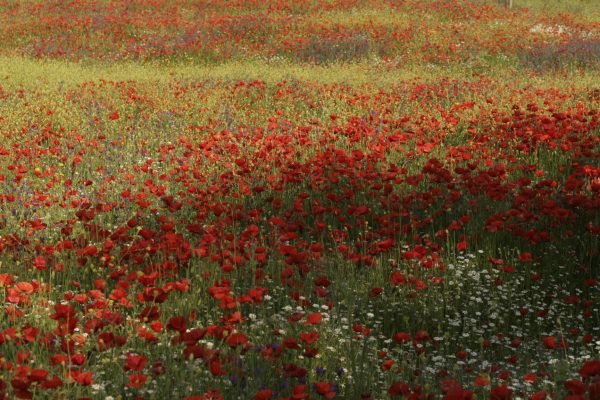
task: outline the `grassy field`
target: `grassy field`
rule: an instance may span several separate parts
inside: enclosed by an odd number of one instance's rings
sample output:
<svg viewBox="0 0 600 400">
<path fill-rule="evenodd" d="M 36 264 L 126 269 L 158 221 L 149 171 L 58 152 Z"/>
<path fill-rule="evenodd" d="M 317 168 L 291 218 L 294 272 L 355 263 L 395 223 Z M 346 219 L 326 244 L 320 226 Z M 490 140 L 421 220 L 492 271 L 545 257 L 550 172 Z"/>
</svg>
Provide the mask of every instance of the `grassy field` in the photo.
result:
<svg viewBox="0 0 600 400">
<path fill-rule="evenodd" d="M 0 1 L 0 399 L 330 399 L 600 399 L 600 1 L 516 0 L 511 10 L 492 0 L 109 1 Z"/>
</svg>

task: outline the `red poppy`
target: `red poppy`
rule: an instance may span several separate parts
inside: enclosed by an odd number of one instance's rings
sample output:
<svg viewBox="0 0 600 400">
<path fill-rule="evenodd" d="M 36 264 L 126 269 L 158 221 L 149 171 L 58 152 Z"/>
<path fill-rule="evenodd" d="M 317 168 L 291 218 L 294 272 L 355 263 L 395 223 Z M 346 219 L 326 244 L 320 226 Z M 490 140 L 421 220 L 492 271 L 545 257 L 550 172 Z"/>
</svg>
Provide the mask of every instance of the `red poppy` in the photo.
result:
<svg viewBox="0 0 600 400">
<path fill-rule="evenodd" d="M 128 376 L 128 382 L 127 386 L 131 388 L 139 388 L 145 385 L 145 384 L 147 380 L 147 376 L 143 374 L 133 374 Z"/>
<path fill-rule="evenodd" d="M 544 347 L 548 349 L 555 349 L 556 347 L 556 342 L 555 337 L 549 336 L 548 337 L 544 337 L 543 340 Z"/>
<path fill-rule="evenodd" d="M 583 364 L 579 371 L 580 376 L 584 379 L 586 379 L 596 377 L 600 377 L 600 360 L 591 360 L 583 363 Z"/>
<path fill-rule="evenodd" d="M 394 382 L 388 389 L 388 393 L 391 397 L 404 396 L 408 396 L 411 392 L 410 388 L 407 383 L 401 382 Z"/>
<path fill-rule="evenodd" d="M 399 332 L 394 335 L 393 339 L 396 343 L 400 344 L 405 343 L 410 341 L 411 337 L 409 333 L 405 332 Z"/>
<path fill-rule="evenodd" d="M 489 398 L 491 400 L 508 400 L 512 399 L 512 395 L 513 391 L 506 385 L 503 384 L 492 388 Z"/>
<path fill-rule="evenodd" d="M 255 395 L 254 400 L 267 400 L 271 399 L 273 395 L 273 391 L 269 389 L 262 389 Z"/>
<path fill-rule="evenodd" d="M 167 329 L 181 333 L 185 332 L 187 329 L 187 324 L 185 318 L 182 316 L 176 316 L 170 318 L 167 324 Z"/>
<path fill-rule="evenodd" d="M 313 325 L 319 325 L 321 322 L 323 318 L 321 314 L 317 312 L 318 313 L 313 313 L 308 316 L 306 320 L 306 324 Z"/>
<path fill-rule="evenodd" d="M 488 386 L 490 383 L 490 379 L 487 375 L 483 374 L 480 374 L 475 378 L 474 383 L 475 386 L 478 387 Z"/>
<path fill-rule="evenodd" d="M 317 382 L 315 385 L 315 389 L 316 393 L 323 396 L 328 399 L 332 399 L 332 398 L 336 397 L 337 393 L 334 391 L 334 387 L 332 384 L 325 382 Z"/>
<path fill-rule="evenodd" d="M 241 333 L 233 333 L 227 337 L 227 343 L 229 346 L 233 348 L 238 346 L 242 346 L 246 345 L 249 341 L 246 335 L 245 335 Z"/>
<path fill-rule="evenodd" d="M 564 385 L 568 392 L 572 395 L 582 395 L 587 391 L 587 387 L 584 383 L 579 380 L 573 379 L 564 382 Z"/>
<path fill-rule="evenodd" d="M 147 359 L 143 355 L 129 354 L 126 355 L 124 370 L 127 371 L 133 370 L 134 371 L 142 371 L 145 367 L 147 363 Z"/>
</svg>

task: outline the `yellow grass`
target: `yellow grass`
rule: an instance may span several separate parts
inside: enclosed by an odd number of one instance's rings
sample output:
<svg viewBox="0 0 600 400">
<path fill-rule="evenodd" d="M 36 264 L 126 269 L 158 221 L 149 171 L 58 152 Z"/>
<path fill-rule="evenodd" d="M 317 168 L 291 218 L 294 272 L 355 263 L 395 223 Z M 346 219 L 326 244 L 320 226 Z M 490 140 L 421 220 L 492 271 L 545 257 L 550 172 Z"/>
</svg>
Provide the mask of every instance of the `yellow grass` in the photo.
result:
<svg viewBox="0 0 600 400">
<path fill-rule="evenodd" d="M 388 86 L 414 81 L 427 82 L 436 81 L 444 77 L 451 77 L 458 80 L 470 80 L 479 78 L 474 72 L 482 73 L 499 82 L 516 82 L 520 85 L 532 84 L 537 87 L 585 89 L 598 88 L 600 80 L 600 71 L 549 73 L 539 76 L 534 76 L 518 69 L 501 66 L 483 71 L 476 71 L 462 65 L 453 65 L 446 67 L 427 65 L 412 65 L 389 68 L 382 64 L 372 60 L 351 64 L 335 64 L 323 66 L 290 63 L 282 61 L 265 61 L 255 60 L 226 62 L 218 65 L 196 65 L 189 63 L 168 64 L 123 62 L 110 64 L 90 63 L 80 63 L 57 60 L 41 60 L 17 56 L 0 56 L 0 85 L 7 87 L 22 87 L 27 89 L 52 90 L 71 87 L 89 81 L 97 81 L 101 79 L 109 81 L 134 81 L 161 84 L 178 79 L 191 81 L 214 80 L 220 81 L 259 80 L 272 84 L 285 80 L 295 80 L 328 84 L 338 84 Z"/>
<path fill-rule="evenodd" d="M 516 12 L 522 12 L 522 8 L 526 8 L 531 12 L 544 16 L 557 15 L 561 13 L 567 13 L 586 21 L 600 22 L 600 1 L 596 0 L 513 0 L 513 7 Z M 491 4 L 505 3 L 505 0 L 486 0 Z"/>
<path fill-rule="evenodd" d="M 0 77 L 5 85 L 15 85 L 30 88 L 47 88 L 66 87 L 96 80 L 151 82 L 164 83 L 174 79 L 191 80 L 222 80 L 226 81 L 239 80 L 259 80 L 269 83 L 276 83 L 285 80 L 296 80 L 329 84 L 350 84 L 354 85 L 371 84 L 386 86 L 408 81 L 419 80 L 430 81 L 440 75 L 440 67 L 425 68 L 417 66 L 387 70 L 382 64 L 372 61 L 353 64 L 319 66 L 295 64 L 279 60 L 263 61 L 256 60 L 238 61 L 229 61 L 216 65 L 196 65 L 192 63 L 179 63 L 175 64 L 122 62 L 110 64 L 90 63 L 80 63 L 58 60 L 41 60 L 17 56 L 0 56 Z"/>
<path fill-rule="evenodd" d="M 325 11 L 317 15 L 304 18 L 298 25 L 299 27 L 308 26 L 323 26 L 327 27 L 338 26 L 342 26 L 348 28 L 357 28 L 367 26 L 383 26 L 395 29 L 405 29 L 410 27 L 412 17 L 408 14 L 390 8 L 374 9 L 361 9 L 357 8 L 349 11 L 336 10 L 332 11 Z"/>
</svg>

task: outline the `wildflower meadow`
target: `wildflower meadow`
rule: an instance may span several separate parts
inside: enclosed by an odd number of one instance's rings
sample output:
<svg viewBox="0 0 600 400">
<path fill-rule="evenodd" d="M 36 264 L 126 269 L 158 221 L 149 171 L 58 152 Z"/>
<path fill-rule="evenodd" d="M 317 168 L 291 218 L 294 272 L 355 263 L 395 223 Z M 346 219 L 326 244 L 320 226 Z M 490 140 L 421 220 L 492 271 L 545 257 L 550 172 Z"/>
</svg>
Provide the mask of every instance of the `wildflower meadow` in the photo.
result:
<svg viewBox="0 0 600 400">
<path fill-rule="evenodd" d="M 353 400 L 405 399 L 600 400 L 600 2 L 593 0 L 514 0 L 511 6 L 491 0 L 0 0 L 0 399 Z"/>
</svg>

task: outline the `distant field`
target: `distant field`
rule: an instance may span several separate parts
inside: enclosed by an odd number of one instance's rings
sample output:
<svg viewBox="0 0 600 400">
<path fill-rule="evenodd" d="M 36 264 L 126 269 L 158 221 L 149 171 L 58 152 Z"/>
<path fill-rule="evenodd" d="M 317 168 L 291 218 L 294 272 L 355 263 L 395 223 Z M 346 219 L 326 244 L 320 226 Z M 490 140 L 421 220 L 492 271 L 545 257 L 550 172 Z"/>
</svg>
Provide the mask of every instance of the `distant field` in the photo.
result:
<svg viewBox="0 0 600 400">
<path fill-rule="evenodd" d="M 0 400 L 9 399 L 342 399 L 600 399 L 600 1 L 564 1 L 514 0 L 512 10 L 493 0 L 103 1 L 0 1 Z"/>
</svg>

